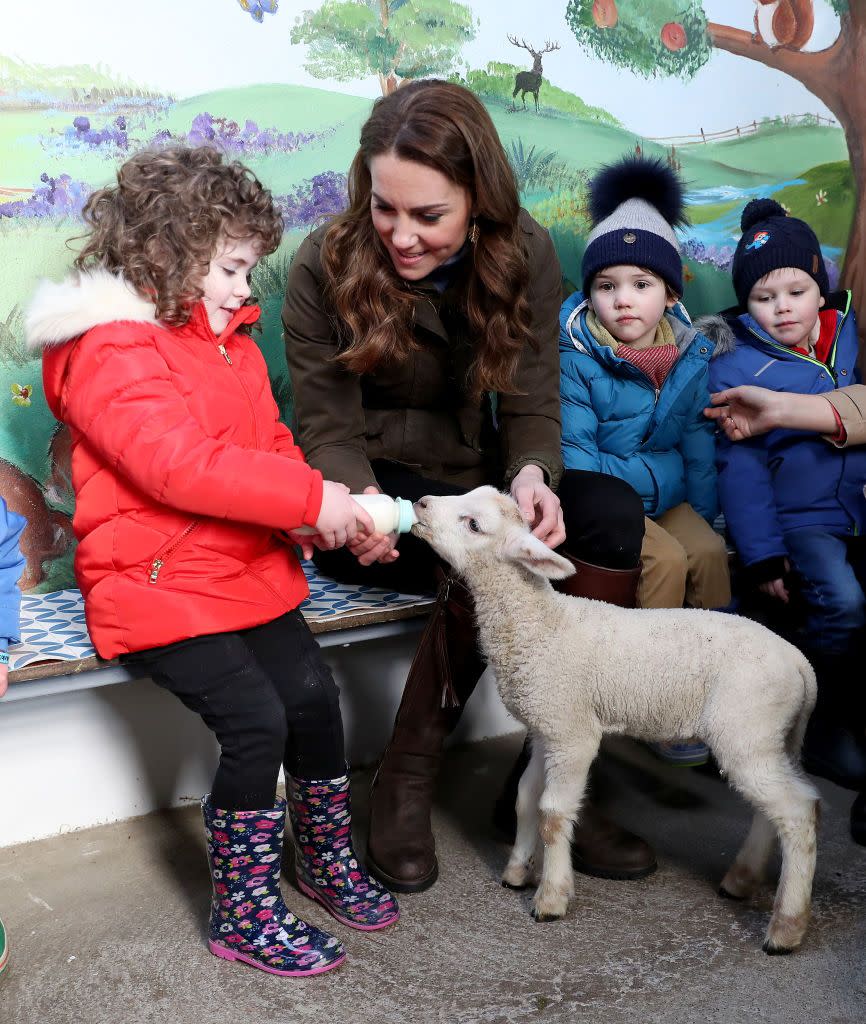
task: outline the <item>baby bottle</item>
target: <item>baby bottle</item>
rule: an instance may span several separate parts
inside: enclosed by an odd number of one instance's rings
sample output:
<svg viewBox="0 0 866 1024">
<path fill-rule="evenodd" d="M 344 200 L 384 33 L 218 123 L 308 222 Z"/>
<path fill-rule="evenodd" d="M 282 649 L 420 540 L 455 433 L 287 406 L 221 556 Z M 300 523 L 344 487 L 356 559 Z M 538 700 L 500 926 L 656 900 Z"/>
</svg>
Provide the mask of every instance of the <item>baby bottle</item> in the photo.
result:
<svg viewBox="0 0 866 1024">
<path fill-rule="evenodd" d="M 365 509 L 372 518 L 376 532 L 385 534 L 392 533 L 408 533 L 417 520 L 411 501 L 399 497 L 395 498 L 380 493 L 378 494 L 350 494 L 351 498 Z M 292 532 L 300 534 L 312 534 L 316 532 L 313 527 L 301 527 Z"/>
</svg>

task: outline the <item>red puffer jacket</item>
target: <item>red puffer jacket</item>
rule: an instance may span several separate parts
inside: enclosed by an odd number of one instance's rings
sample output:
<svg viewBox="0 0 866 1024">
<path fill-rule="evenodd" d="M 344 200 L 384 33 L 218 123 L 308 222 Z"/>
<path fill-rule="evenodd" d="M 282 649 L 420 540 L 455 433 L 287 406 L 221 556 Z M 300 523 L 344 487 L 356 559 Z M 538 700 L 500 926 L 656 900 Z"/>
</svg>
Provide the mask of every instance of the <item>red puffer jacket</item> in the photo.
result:
<svg viewBox="0 0 866 1024">
<path fill-rule="evenodd" d="M 43 378 L 47 401 L 54 415 L 68 424 L 72 434 L 72 473 L 76 499 L 74 526 L 79 541 L 74 568 L 84 596 L 88 628 L 99 655 L 108 658 L 204 634 L 234 630 L 267 622 L 294 608 L 309 594 L 306 579 L 293 551 L 275 532 L 316 523 L 322 500 L 322 475 L 307 465 L 289 430 L 279 421 L 263 358 L 255 342 L 234 330 L 260 316 L 257 306 L 242 307 L 224 332 L 216 337 L 200 304 L 184 328 L 168 328 L 155 320 L 153 306 L 130 289 L 122 278 L 97 270 L 58 284 L 43 283 L 35 296 L 27 317 L 28 347 L 43 350 Z"/>
</svg>

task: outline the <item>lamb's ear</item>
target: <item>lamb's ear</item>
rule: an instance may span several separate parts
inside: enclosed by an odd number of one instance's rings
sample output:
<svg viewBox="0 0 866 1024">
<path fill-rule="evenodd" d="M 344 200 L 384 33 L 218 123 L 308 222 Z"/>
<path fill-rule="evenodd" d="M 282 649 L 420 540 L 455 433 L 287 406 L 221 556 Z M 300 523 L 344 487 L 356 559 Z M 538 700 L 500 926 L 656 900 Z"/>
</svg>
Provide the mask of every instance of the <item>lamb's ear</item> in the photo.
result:
<svg viewBox="0 0 866 1024">
<path fill-rule="evenodd" d="M 509 532 L 502 546 L 502 552 L 505 557 L 519 563 L 532 572 L 552 580 L 562 579 L 573 574 L 575 570 L 571 562 L 551 549 L 539 539 L 527 531 L 515 528 Z"/>
</svg>

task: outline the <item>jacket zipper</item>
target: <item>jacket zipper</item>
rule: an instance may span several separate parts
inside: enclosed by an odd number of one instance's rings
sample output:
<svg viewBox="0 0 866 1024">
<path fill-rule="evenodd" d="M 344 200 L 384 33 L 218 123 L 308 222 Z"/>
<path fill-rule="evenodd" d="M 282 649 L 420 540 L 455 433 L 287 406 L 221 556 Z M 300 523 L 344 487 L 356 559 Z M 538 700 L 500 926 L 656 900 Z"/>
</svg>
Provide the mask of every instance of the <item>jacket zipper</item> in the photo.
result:
<svg viewBox="0 0 866 1024">
<path fill-rule="evenodd" d="M 249 393 L 239 376 L 234 375 L 238 385 L 244 394 L 249 406 L 256 443 L 257 447 L 260 439 L 259 434 L 258 423 L 255 411 L 255 406 Z M 233 368 L 233 363 L 224 343 L 218 343 L 216 347 L 229 367 Z"/>
<path fill-rule="evenodd" d="M 752 328 L 748 328 L 749 332 L 764 344 L 783 352 L 791 354 L 797 358 L 805 360 L 828 372 L 834 384 L 834 388 L 838 386 L 838 376 L 835 371 L 835 363 L 838 341 L 850 308 L 850 294 L 846 306 L 846 307 L 838 323 L 830 351 L 830 358 L 826 364 L 805 354 L 793 351 L 789 348 L 765 339 Z"/>
<path fill-rule="evenodd" d="M 149 584 L 155 584 L 158 582 L 159 574 L 171 555 L 173 555 L 177 549 L 200 524 L 199 522 L 190 522 L 183 531 L 158 552 L 151 563 L 149 575 Z"/>
</svg>

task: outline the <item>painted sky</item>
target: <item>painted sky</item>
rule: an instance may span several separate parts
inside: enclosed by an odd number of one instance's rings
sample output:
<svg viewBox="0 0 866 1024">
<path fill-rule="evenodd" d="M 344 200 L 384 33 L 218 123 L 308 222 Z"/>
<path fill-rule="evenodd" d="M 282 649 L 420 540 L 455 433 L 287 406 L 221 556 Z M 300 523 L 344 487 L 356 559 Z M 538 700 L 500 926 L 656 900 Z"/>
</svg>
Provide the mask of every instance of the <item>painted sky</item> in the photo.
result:
<svg viewBox="0 0 866 1024">
<path fill-rule="evenodd" d="M 19 4 L 4 12 L 0 52 L 40 64 L 101 63 L 138 82 L 186 97 L 215 89 L 265 82 L 305 84 L 374 97 L 379 94 L 378 82 L 328 83 L 311 78 L 302 67 L 306 48 L 291 45 L 288 34 L 298 11 L 317 5 L 315 0 L 281 0 L 279 12 L 258 25 L 232 0 L 150 0 L 147 4 L 98 0 L 79 5 L 65 0 L 40 0 L 38 5 Z M 717 130 L 779 113 L 828 112 L 816 98 L 794 80 L 749 61 L 718 52 L 687 86 L 677 80 L 654 80 L 649 88 L 644 80 L 606 65 L 583 54 L 563 19 L 568 0 L 470 0 L 469 6 L 480 23 L 477 39 L 463 51 L 471 67 L 482 67 L 491 59 L 529 66 L 529 54 L 508 44 L 507 32 L 541 46 L 546 38 L 559 41 L 562 49 L 545 56 L 544 72 L 554 84 L 580 95 L 587 103 L 603 106 L 634 131 L 659 136 Z M 709 19 L 750 29 L 755 7 L 755 0 L 705 0 L 705 10 Z M 815 0 L 816 30 L 810 48 L 820 49 L 835 38 L 837 21 L 824 0 Z"/>
</svg>

